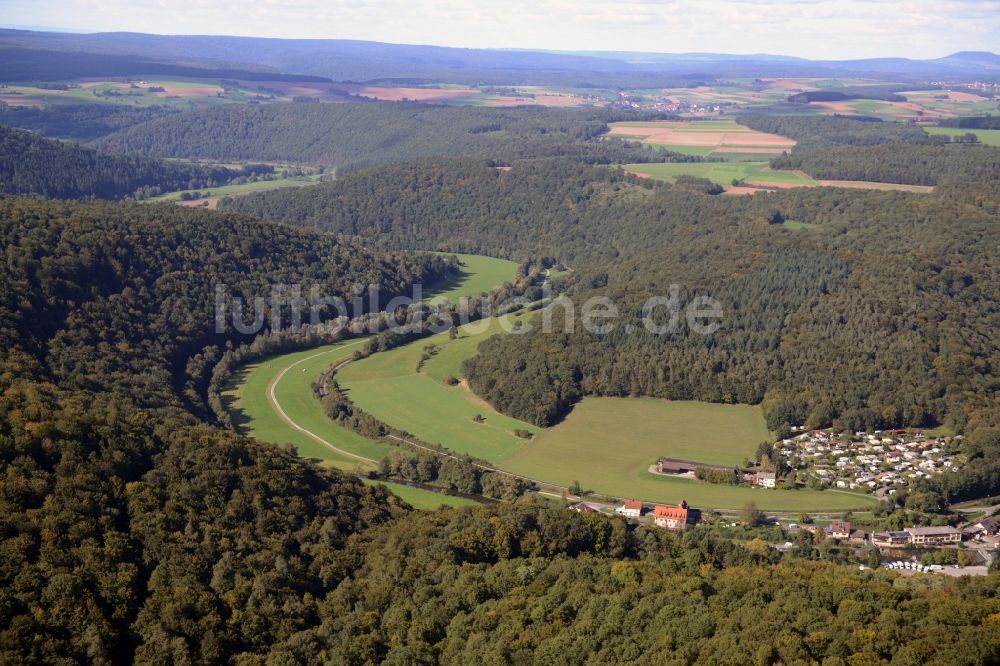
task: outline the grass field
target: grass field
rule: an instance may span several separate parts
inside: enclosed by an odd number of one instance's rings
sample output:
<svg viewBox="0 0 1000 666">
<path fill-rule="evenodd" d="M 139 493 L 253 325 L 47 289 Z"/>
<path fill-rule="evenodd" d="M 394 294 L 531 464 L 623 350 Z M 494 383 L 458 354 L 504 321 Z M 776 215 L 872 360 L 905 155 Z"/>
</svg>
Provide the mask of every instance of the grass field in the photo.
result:
<svg viewBox="0 0 1000 666">
<path fill-rule="evenodd" d="M 416 509 L 429 510 L 435 510 L 442 506 L 459 507 L 479 504 L 473 500 L 461 497 L 452 496 L 420 488 L 416 488 L 399 483 L 390 483 L 370 481 L 366 480 L 365 483 L 372 485 L 383 485 L 391 491 Z"/>
<path fill-rule="evenodd" d="M 246 366 L 237 373 L 223 392 L 224 405 L 233 416 L 239 431 L 262 441 L 279 445 L 289 443 L 295 445 L 300 456 L 326 461 L 342 469 L 374 469 L 376 465 L 370 461 L 379 459 L 390 449 L 389 445 L 370 440 L 336 424 L 326 416 L 319 401 L 312 394 L 311 385 L 324 370 L 338 360 L 348 356 L 366 342 L 362 339 L 343 342 L 263 360 Z M 273 384 L 275 398 L 290 419 L 312 433 L 308 434 L 292 427 L 276 408 L 269 395 Z M 279 381 L 277 376 L 287 369 Z"/>
<path fill-rule="evenodd" d="M 817 180 L 800 171 L 773 170 L 769 168 L 768 162 L 703 162 L 699 163 L 655 163 L 629 164 L 624 167 L 627 171 L 668 182 L 675 182 L 678 175 L 688 175 L 706 178 L 729 189 L 734 179 L 741 180 L 750 185 L 777 188 L 803 186 L 807 187 L 826 186 L 860 189 L 905 191 L 915 193 L 930 193 L 934 188 L 929 186 L 859 181 Z"/>
<path fill-rule="evenodd" d="M 320 181 L 318 176 L 306 178 L 283 179 L 263 180 L 233 185 L 228 185 L 211 188 L 202 188 L 198 190 L 186 190 L 171 192 L 144 200 L 151 203 L 180 201 L 183 194 L 196 192 L 209 193 L 211 198 L 215 198 L 238 195 L 290 187 L 300 187 L 314 185 Z"/>
<path fill-rule="evenodd" d="M 876 500 L 861 495 L 803 490 L 766 490 L 709 484 L 682 478 L 667 477 L 650 473 L 647 468 L 660 457 L 672 457 L 716 464 L 739 465 L 746 457 L 752 457 L 759 442 L 770 439 L 758 407 L 743 405 L 723 405 L 694 402 L 672 402 L 650 398 L 600 398 L 590 397 L 577 404 L 563 422 L 540 433 L 531 443 L 503 462 L 504 469 L 564 485 L 579 481 L 584 488 L 599 493 L 675 504 L 685 500 L 700 508 L 738 508 L 750 501 L 767 510 L 839 510 L 872 506 Z"/>
<path fill-rule="evenodd" d="M 991 130 L 973 129 L 942 127 L 924 127 L 925 131 L 932 135 L 943 135 L 951 137 L 963 135 L 967 133 L 971 133 L 976 135 L 980 142 L 986 145 L 1000 147 L 1000 130 Z"/>
<path fill-rule="evenodd" d="M 671 182 L 679 175 L 689 175 L 705 178 L 724 186 L 730 185 L 734 179 L 743 180 L 749 183 L 775 183 L 805 186 L 819 186 L 819 181 L 806 177 L 801 173 L 770 169 L 767 162 L 703 162 L 699 163 L 665 163 L 631 164 L 624 166 L 628 171 Z"/>
<path fill-rule="evenodd" d="M 456 254 L 462 265 L 459 275 L 445 284 L 433 285 L 424 296 L 433 303 L 440 302 L 446 299 L 453 303 L 465 296 L 471 296 L 487 293 L 496 286 L 514 279 L 518 266 L 516 262 L 478 255 Z"/>
<path fill-rule="evenodd" d="M 362 410 L 431 444 L 439 444 L 459 453 L 465 453 L 493 462 L 502 461 L 525 445 L 525 441 L 514 435 L 514 430 L 521 429 L 537 432 L 538 428 L 498 413 L 463 386 L 447 386 L 443 380 L 450 374 L 459 377 L 461 360 L 473 354 L 478 343 L 501 330 L 498 318 L 460 327 L 458 339 L 450 340 L 446 332 L 349 364 L 338 373 L 338 382 L 349 398 Z M 426 363 L 423 370 L 417 374 L 416 367 L 425 347 L 433 344 L 441 350 Z M 486 418 L 482 424 L 472 420 L 478 413 Z"/>
</svg>

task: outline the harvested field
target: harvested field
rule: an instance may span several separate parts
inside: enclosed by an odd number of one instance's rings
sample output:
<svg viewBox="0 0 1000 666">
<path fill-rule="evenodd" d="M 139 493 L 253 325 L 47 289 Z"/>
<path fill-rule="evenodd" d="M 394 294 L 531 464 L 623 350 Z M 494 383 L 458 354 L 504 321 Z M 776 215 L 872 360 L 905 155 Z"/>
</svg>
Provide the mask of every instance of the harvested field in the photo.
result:
<svg viewBox="0 0 1000 666">
<path fill-rule="evenodd" d="M 536 105 L 550 107 L 574 107 L 583 105 L 587 103 L 583 98 L 574 95 L 554 94 L 535 94 L 531 96 L 520 97 L 506 96 L 490 96 L 484 101 L 484 106 L 506 107 L 511 106 Z"/>
<path fill-rule="evenodd" d="M 727 186 L 723 194 L 728 195 L 750 195 L 762 192 L 772 192 L 775 190 L 761 187 L 741 186 L 731 186 Z M 651 177 L 647 175 L 644 177 Z"/>
<path fill-rule="evenodd" d="M 709 155 L 715 153 L 732 154 L 779 154 L 795 146 L 795 141 L 783 136 L 755 131 L 730 121 L 661 121 L 644 123 L 634 122 L 612 123 L 608 135 L 635 140 L 688 154 L 693 149 L 704 149 L 697 154 Z"/>
<path fill-rule="evenodd" d="M 410 101 L 429 102 L 447 101 L 464 98 L 478 93 L 478 90 L 471 88 L 434 88 L 412 87 L 393 87 L 354 85 L 337 85 L 337 89 L 352 95 L 359 95 L 384 101 L 401 101 L 405 99 Z"/>
<path fill-rule="evenodd" d="M 903 191 L 921 193 L 930 193 L 934 190 L 933 186 L 914 185 L 860 181 L 832 180 L 820 180 L 820 185 L 825 186 L 862 189 L 887 190 Z"/>
<path fill-rule="evenodd" d="M 205 97 L 219 95 L 225 91 L 219 86 L 203 86 L 191 85 L 189 86 L 161 86 L 166 89 L 162 92 L 153 93 L 159 97 L 167 97 L 171 96 L 184 97 Z M 149 86 L 139 86 L 143 88 Z"/>
</svg>

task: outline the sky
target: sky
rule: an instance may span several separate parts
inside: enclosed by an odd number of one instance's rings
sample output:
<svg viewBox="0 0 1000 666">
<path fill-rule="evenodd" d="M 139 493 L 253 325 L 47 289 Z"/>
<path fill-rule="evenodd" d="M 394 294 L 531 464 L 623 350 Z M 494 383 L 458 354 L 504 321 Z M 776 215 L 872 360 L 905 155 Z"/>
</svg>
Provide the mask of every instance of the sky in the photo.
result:
<svg viewBox="0 0 1000 666">
<path fill-rule="evenodd" d="M 932 58 L 963 50 L 1000 51 L 1000 0 L 413 0 L 0 0 L 0 21 L 7 25 L 52 26 L 79 31 L 130 31 L 163 34 L 217 34 L 293 38 L 362 39 L 397 43 L 486 48 L 511 48 L 604 51 L 763 53 L 834 59 L 892 56 Z"/>
</svg>

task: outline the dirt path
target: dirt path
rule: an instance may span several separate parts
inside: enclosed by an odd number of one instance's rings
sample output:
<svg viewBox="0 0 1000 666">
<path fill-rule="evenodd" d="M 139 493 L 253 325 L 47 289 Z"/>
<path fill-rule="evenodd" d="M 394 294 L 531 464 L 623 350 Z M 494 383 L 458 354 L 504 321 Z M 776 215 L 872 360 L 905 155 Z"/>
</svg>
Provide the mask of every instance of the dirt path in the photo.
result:
<svg viewBox="0 0 1000 666">
<path fill-rule="evenodd" d="M 268 385 L 267 392 L 268 401 L 275 413 L 292 428 L 303 433 L 324 446 L 337 453 L 356 459 L 372 463 L 377 465 L 379 461 L 350 452 L 340 448 L 295 422 L 285 411 L 276 398 L 275 391 L 277 385 L 289 370 L 305 362 L 327 354 L 340 352 L 344 349 L 362 344 L 369 340 L 363 339 L 336 349 L 317 353 L 299 360 L 283 368 Z M 346 359 L 337 365 L 341 367 L 349 363 L 351 359 Z"/>
</svg>

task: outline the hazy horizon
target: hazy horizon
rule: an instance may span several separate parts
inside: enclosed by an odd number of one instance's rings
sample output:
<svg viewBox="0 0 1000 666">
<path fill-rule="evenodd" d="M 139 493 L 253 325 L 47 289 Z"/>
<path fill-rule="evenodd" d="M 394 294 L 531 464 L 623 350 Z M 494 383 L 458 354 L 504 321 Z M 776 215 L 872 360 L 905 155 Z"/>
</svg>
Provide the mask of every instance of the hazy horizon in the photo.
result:
<svg viewBox="0 0 1000 666">
<path fill-rule="evenodd" d="M 162 35 L 209 35 L 298 39 L 343 39 L 462 48 L 605 52 L 759 54 L 838 60 L 879 57 L 938 58 L 959 51 L 997 51 L 1000 46 L 1000 0 L 955 0 L 931 3 L 889 0 L 704 0 L 697 2 L 674 0 L 635 0 L 611 5 L 593 0 L 539 2 L 486 0 L 473 4 L 453 0 L 449 2 L 346 0 L 267 0 L 253 6 L 231 0 L 203 0 L 193 3 L 176 0 L 53 0 L 41 6 L 30 0 L 12 0 L 5 11 L 6 25 L 71 32 L 138 32 Z"/>
</svg>

